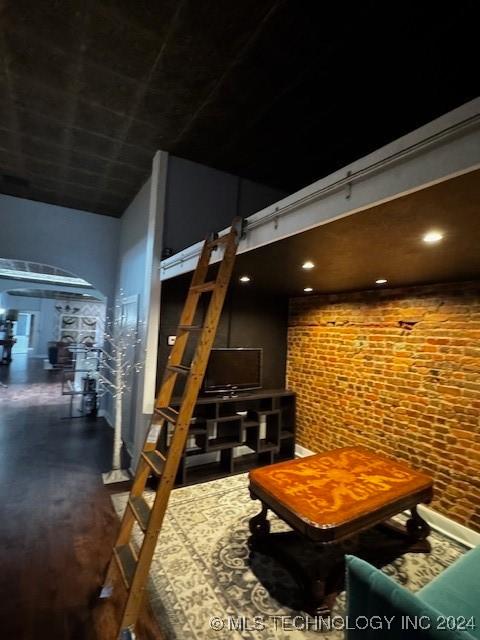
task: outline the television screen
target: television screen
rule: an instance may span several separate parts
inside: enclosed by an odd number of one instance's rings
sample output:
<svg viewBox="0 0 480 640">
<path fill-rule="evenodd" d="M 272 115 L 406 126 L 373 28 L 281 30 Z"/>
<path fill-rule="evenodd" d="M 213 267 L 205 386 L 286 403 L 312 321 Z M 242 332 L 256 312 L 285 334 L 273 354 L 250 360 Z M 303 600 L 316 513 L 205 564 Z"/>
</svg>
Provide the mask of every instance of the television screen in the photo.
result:
<svg viewBox="0 0 480 640">
<path fill-rule="evenodd" d="M 262 348 L 227 348 L 225 349 L 213 349 L 210 355 L 204 381 L 204 392 L 209 393 L 218 393 L 239 390 L 249 390 L 261 388 L 262 384 Z"/>
</svg>

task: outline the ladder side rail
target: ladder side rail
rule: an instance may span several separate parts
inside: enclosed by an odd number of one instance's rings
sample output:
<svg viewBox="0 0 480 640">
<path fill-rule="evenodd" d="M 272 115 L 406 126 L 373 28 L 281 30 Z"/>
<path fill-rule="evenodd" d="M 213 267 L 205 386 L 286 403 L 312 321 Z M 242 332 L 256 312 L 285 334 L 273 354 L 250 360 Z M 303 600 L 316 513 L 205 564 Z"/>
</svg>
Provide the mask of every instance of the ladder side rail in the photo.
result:
<svg viewBox="0 0 480 640">
<path fill-rule="evenodd" d="M 211 253 L 211 246 L 209 248 L 210 236 L 207 236 L 196 268 L 192 277 L 191 286 L 196 285 L 204 281 L 208 270 Z M 151 470 L 149 466 L 144 459 L 140 457 L 137 467 L 133 484 L 130 491 L 130 498 L 138 497 L 142 494 Z M 131 510 L 127 505 L 124 511 L 116 541 L 116 546 L 127 544 L 130 539 L 132 530 L 135 522 L 135 518 Z M 173 392 L 176 376 L 170 375 L 166 372 L 155 403 L 155 407 L 168 406 Z M 189 292 L 183 308 L 180 323 L 191 323 L 194 318 L 199 298 L 199 294 Z M 169 357 L 169 361 L 180 363 L 184 353 L 188 336 L 177 331 L 177 335 L 180 334 L 180 340 L 176 340 Z M 156 442 L 149 438 L 152 426 L 162 428 L 165 424 L 165 420 L 161 419 L 156 420 L 154 415 L 145 436 L 143 451 L 148 451 L 156 449 Z M 104 584 L 111 584 L 113 575 L 115 562 L 112 556 Z"/>
<path fill-rule="evenodd" d="M 208 359 L 214 340 L 234 263 L 239 236 L 238 232 L 232 227 L 231 241 L 226 245 L 225 252 L 217 278 L 217 285 L 212 294 L 205 320 L 205 326 L 198 343 L 190 375 L 186 384 L 176 425 L 150 518 L 149 524 L 138 557 L 138 561 L 124 613 L 121 628 L 127 628 L 136 622 L 144 594 L 144 588 L 160 531 L 168 504 L 169 497 L 174 484 L 180 458 L 183 452 L 188 435 L 190 423 L 202 382 Z"/>
</svg>

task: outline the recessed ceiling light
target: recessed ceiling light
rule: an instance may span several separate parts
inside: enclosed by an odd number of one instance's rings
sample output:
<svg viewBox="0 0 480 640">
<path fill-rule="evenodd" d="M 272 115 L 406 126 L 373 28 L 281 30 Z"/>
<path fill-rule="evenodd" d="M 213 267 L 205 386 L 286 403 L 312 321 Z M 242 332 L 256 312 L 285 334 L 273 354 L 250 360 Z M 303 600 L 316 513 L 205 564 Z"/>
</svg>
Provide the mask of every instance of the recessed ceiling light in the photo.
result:
<svg viewBox="0 0 480 640">
<path fill-rule="evenodd" d="M 249 276 L 245 275 L 242 275 L 239 280 L 243 283 L 247 283 L 251 280 Z"/>
<path fill-rule="evenodd" d="M 308 270 L 313 269 L 315 265 L 314 264 L 312 261 L 308 260 L 309 261 L 304 262 L 302 266 L 303 269 Z"/>
<path fill-rule="evenodd" d="M 388 283 L 387 282 L 387 279 L 383 278 L 382 278 L 375 280 L 375 283 L 379 285 L 384 284 Z"/>
<path fill-rule="evenodd" d="M 425 233 L 423 237 L 423 241 L 428 244 L 434 244 L 440 242 L 443 238 L 443 233 L 437 230 L 432 230 L 426 233 Z"/>
<path fill-rule="evenodd" d="M 312 292 L 313 290 L 313 288 L 311 287 L 305 287 L 304 290 L 304 292 Z"/>
</svg>

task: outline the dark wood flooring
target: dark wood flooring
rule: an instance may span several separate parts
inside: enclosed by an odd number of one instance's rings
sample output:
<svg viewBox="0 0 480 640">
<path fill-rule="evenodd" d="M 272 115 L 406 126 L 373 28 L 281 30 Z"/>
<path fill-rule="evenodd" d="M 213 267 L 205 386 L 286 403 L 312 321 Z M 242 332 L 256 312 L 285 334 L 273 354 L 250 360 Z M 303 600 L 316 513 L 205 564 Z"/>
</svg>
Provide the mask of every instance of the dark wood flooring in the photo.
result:
<svg viewBox="0 0 480 640">
<path fill-rule="evenodd" d="M 92 421 L 82 419 L 64 420 L 67 408 L 64 404 L 39 406 L 35 403 L 4 402 L 0 387 L 0 628 L 2 637 L 18 640 L 109 640 L 115 637 L 113 616 L 107 605 L 97 606 L 96 597 L 111 551 L 118 525 L 109 496 L 111 490 L 125 490 L 125 486 L 106 489 L 101 482 L 101 472 L 109 469 L 113 432 L 103 419 Z M 41 361 L 17 356 L 9 367 L 0 366 L 0 380 L 10 386 L 57 380 L 58 372 L 43 372 Z M 142 638 L 159 638 L 158 630 L 149 612 L 144 617 Z"/>
</svg>

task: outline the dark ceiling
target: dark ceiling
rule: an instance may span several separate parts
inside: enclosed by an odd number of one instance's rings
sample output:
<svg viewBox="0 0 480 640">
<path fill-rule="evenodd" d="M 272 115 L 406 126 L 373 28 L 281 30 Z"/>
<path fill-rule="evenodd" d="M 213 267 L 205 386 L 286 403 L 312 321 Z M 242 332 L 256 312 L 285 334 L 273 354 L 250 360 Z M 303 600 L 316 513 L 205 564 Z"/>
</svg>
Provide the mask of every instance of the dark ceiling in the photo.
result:
<svg viewBox="0 0 480 640">
<path fill-rule="evenodd" d="M 376 288 L 376 279 L 385 278 L 389 282 L 381 287 L 393 287 L 475 279 L 480 278 L 480 219 L 478 205 L 480 201 L 480 169 L 405 196 L 242 254 L 237 257 L 233 282 L 237 292 L 243 288 L 290 296 L 305 295 L 303 288 L 312 287 L 314 293 L 333 293 Z M 440 230 L 444 235 L 443 240 L 435 245 L 426 245 L 421 238 L 430 230 Z M 316 265 L 310 272 L 301 268 L 308 259 Z M 241 284 L 238 280 L 243 275 L 251 276 L 250 284 Z"/>
<path fill-rule="evenodd" d="M 116 216 L 121 214 L 148 175 L 156 148 L 292 192 L 478 95 L 478 0 L 444 3 L 412 0 L 394 4 L 378 0 L 353 3 L 288 0 L 238 0 L 232 3 L 209 0 L 0 0 L 0 192 Z"/>
</svg>

